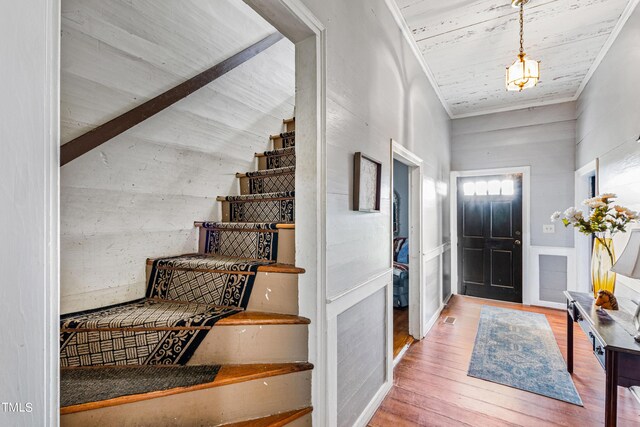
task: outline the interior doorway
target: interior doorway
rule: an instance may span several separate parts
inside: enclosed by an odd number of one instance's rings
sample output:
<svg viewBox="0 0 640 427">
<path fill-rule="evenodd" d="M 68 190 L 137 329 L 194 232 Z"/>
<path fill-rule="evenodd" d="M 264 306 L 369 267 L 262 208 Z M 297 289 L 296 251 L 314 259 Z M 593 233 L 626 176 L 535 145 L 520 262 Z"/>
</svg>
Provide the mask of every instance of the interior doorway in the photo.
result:
<svg viewBox="0 0 640 427">
<path fill-rule="evenodd" d="M 393 306 L 393 314 L 390 320 L 393 332 L 392 350 L 394 363 L 398 362 L 415 339 L 420 339 L 423 335 L 421 307 L 423 307 L 421 287 L 422 265 L 422 160 L 396 142 L 392 140 L 392 212 L 391 237 L 392 245 L 391 252 L 393 271 L 393 289 L 391 302 Z"/>
<path fill-rule="evenodd" d="M 408 204 L 409 180 L 409 167 L 394 158 L 393 163 L 393 209 L 392 213 L 393 221 L 393 353 L 395 360 L 404 348 L 413 342 L 413 338 L 409 333 L 409 242 L 408 238 L 409 220 Z"/>
<path fill-rule="evenodd" d="M 459 294 L 519 303 L 523 302 L 523 253 L 522 249 L 523 233 L 523 182 L 521 174 L 509 174 L 477 177 L 471 176 L 458 178 L 457 185 L 458 282 Z"/>
</svg>

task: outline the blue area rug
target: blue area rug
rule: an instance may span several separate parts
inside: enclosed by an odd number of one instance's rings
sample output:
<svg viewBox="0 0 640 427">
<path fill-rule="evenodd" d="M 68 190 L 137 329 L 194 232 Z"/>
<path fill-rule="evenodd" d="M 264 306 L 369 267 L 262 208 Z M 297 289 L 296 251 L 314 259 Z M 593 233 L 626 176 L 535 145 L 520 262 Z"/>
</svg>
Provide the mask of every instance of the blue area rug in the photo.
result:
<svg viewBox="0 0 640 427">
<path fill-rule="evenodd" d="M 554 337 L 545 315 L 488 306 L 483 306 L 472 356 L 468 372 L 470 376 L 505 385 L 581 406 L 582 401 L 576 389 Z"/>
</svg>

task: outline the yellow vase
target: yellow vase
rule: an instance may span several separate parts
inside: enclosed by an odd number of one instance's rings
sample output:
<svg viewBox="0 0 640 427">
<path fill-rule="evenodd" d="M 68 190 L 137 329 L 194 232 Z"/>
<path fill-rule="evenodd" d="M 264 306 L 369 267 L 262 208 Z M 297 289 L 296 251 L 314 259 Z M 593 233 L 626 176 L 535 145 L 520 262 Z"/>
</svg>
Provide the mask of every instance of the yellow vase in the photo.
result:
<svg viewBox="0 0 640 427">
<path fill-rule="evenodd" d="M 594 298 L 597 298 L 597 295 L 600 290 L 606 290 L 615 293 L 616 273 L 610 271 L 610 270 L 615 262 L 615 254 L 611 238 L 606 238 L 600 239 L 596 238 L 594 244 L 591 265 L 592 280 L 593 286 Z"/>
</svg>

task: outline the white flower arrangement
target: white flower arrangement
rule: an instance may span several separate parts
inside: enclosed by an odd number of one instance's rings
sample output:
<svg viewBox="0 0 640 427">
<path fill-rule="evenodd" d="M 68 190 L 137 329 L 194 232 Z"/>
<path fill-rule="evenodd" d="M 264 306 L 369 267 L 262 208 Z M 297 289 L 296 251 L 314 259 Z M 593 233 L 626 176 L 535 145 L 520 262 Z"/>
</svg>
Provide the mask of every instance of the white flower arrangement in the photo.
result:
<svg viewBox="0 0 640 427">
<path fill-rule="evenodd" d="M 607 236 L 611 237 L 618 232 L 626 232 L 626 228 L 629 223 L 637 222 L 639 214 L 625 207 L 612 204 L 617 196 L 611 193 L 605 193 L 593 198 L 584 200 L 583 204 L 591 209 L 588 217 L 585 217 L 583 212 L 573 207 L 568 208 L 564 213 L 558 211 L 553 213 L 551 217 L 551 221 L 556 221 L 561 220 L 565 227 L 572 226 L 582 233 L 588 235 L 594 235 L 607 249 L 611 258 L 613 258 L 609 247 L 605 239 Z"/>
</svg>

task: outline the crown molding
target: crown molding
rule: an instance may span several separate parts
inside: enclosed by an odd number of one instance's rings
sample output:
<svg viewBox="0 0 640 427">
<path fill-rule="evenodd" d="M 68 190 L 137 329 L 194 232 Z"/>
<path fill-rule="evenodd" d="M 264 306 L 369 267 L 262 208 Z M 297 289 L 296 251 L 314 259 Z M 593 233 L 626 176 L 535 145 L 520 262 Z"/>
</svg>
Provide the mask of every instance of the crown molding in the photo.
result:
<svg viewBox="0 0 640 427">
<path fill-rule="evenodd" d="M 452 119 L 461 119 L 471 117 L 486 115 L 497 113 L 501 113 L 520 110 L 530 108 L 540 107 L 564 103 L 569 102 L 573 102 L 576 100 L 575 96 L 555 99 L 539 102 L 541 101 L 536 102 L 534 101 L 529 103 L 517 105 L 507 106 L 499 108 L 487 109 L 468 113 L 453 115 Z"/>
<path fill-rule="evenodd" d="M 450 118 L 454 118 L 449 106 L 448 106 L 431 70 L 425 60 L 412 34 L 410 29 L 403 16 L 395 0 L 384 0 L 387 6 L 397 24 L 424 72 L 444 109 Z"/>
</svg>

